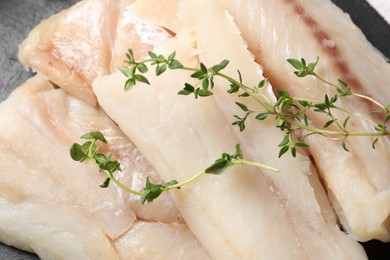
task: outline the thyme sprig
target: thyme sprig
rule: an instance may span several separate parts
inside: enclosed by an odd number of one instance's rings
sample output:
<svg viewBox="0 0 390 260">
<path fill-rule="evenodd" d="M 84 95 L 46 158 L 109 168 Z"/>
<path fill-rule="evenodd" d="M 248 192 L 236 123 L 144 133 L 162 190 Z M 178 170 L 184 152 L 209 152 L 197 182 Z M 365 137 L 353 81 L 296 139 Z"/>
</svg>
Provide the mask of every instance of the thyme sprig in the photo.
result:
<svg viewBox="0 0 390 260">
<path fill-rule="evenodd" d="M 107 141 L 101 132 L 96 131 L 87 133 L 81 136 L 82 139 L 88 140 L 82 144 L 74 143 L 70 149 L 70 155 L 73 160 L 81 162 L 90 161 L 106 176 L 100 187 L 105 188 L 109 187 L 110 182 L 112 181 L 124 190 L 132 194 L 139 196 L 142 204 L 146 202 L 151 203 L 163 193 L 173 189 L 178 189 L 197 180 L 204 175 L 207 174 L 219 175 L 226 171 L 227 169 L 236 165 L 244 164 L 277 172 L 277 169 L 269 166 L 254 162 L 244 160 L 240 146 L 237 144 L 235 148 L 235 152 L 232 154 L 223 153 L 220 158 L 208 167 L 192 177 L 180 183 L 176 180 L 172 180 L 164 183 L 153 183 L 148 176 L 146 177 L 144 189 L 140 191 L 133 190 L 122 183 L 116 178 L 114 173 L 117 171 L 121 171 L 120 163 L 116 160 L 114 160 L 112 154 L 106 154 L 100 153 L 100 149 L 96 142 L 108 143 Z"/>
<path fill-rule="evenodd" d="M 338 79 L 336 84 L 328 81 L 318 75 L 315 71 L 319 58 L 314 62 L 308 63 L 303 59 L 290 59 L 286 60 L 297 70 L 293 73 L 298 77 L 304 77 L 311 76 L 315 77 L 325 84 L 335 88 L 338 92 L 332 96 L 325 95 L 323 100 L 317 100 L 292 97 L 288 91 L 277 90 L 277 100 L 274 104 L 264 95 L 259 90 L 268 84 L 267 79 L 263 79 L 255 86 L 249 86 L 243 83 L 241 72 L 237 70 L 238 76 L 234 78 L 222 72 L 229 63 L 228 59 L 208 68 L 203 62 L 196 68 L 184 67 L 175 57 L 175 51 L 166 58 L 149 51 L 150 58 L 142 61 L 135 61 L 131 51 L 128 51 L 126 63 L 130 66 L 128 70 L 121 68 L 122 73 L 128 78 L 124 89 L 129 90 L 128 85 L 138 81 L 141 82 L 145 81 L 135 73 L 138 67 L 142 67 L 141 73 L 148 71 L 148 65 L 156 65 L 156 76 L 160 75 L 169 68 L 186 70 L 192 72 L 191 77 L 199 80 L 197 84 L 193 85 L 185 83 L 183 89 L 177 93 L 181 95 L 194 95 L 195 98 L 213 96 L 214 81 L 215 77 L 220 77 L 228 81 L 230 88 L 226 91 L 230 94 L 236 93 L 241 97 L 250 97 L 260 106 L 252 109 L 242 102 L 235 103 L 242 111 L 244 115 L 233 115 L 234 119 L 232 124 L 237 126 L 241 132 L 246 129 L 246 120 L 252 116 L 257 120 L 263 120 L 273 116 L 276 120 L 276 126 L 286 134 L 280 143 L 279 157 L 289 151 L 295 157 L 297 148 L 305 148 L 310 146 L 304 140 L 311 135 L 321 135 L 334 140 L 340 140 L 343 148 L 348 151 L 346 142 L 349 137 L 358 136 L 374 137 L 372 144 L 373 149 L 381 136 L 388 136 L 389 132 L 386 125 L 390 120 L 389 105 L 384 105 L 372 98 L 358 93 L 354 93 L 344 81 Z M 384 121 L 379 123 L 371 119 L 338 106 L 337 100 L 349 96 L 353 96 L 365 99 L 379 107 L 379 111 L 384 113 Z M 352 118 L 364 121 L 374 127 L 375 131 L 371 132 L 364 131 L 358 132 L 349 131 L 348 124 Z M 309 119 L 308 113 L 319 113 L 328 118 L 321 127 L 312 124 Z M 338 111 L 346 115 L 342 120 L 336 117 L 334 111 Z M 306 134 L 299 137 L 295 133 L 306 130 Z"/>
</svg>

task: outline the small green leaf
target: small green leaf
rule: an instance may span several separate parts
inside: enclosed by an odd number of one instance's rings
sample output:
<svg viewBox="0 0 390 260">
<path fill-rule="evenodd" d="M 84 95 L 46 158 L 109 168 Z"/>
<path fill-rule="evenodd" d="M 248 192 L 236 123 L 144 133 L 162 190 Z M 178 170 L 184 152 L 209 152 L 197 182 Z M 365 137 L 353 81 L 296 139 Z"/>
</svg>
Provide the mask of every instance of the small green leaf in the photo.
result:
<svg viewBox="0 0 390 260">
<path fill-rule="evenodd" d="M 133 51 L 130 49 L 129 48 L 126 54 L 127 61 L 125 61 L 129 64 L 135 63 L 134 62 L 134 58 Z"/>
<path fill-rule="evenodd" d="M 336 121 L 333 119 L 328 121 L 324 124 L 323 129 L 324 127 L 324 129 L 328 127 Z"/>
<path fill-rule="evenodd" d="M 173 60 L 169 63 L 168 67 L 170 67 L 168 68 L 173 70 L 175 69 L 179 69 L 185 67 L 177 60 Z"/>
<path fill-rule="evenodd" d="M 202 88 L 205 93 L 208 89 L 209 87 L 209 79 L 208 78 L 204 78 L 202 81 Z"/>
<path fill-rule="evenodd" d="M 346 96 L 351 95 L 351 91 L 349 87 L 345 82 L 340 79 L 338 79 L 339 86 L 340 86 L 337 90 L 342 96 Z"/>
<path fill-rule="evenodd" d="M 298 70 L 302 68 L 303 66 L 303 65 L 300 60 L 292 58 L 288 59 L 287 58 L 288 63 L 292 65 L 294 68 Z"/>
<path fill-rule="evenodd" d="M 160 196 L 163 191 L 162 189 L 162 185 L 152 183 L 149 179 L 149 176 L 147 176 L 146 179 L 145 189 L 143 194 L 141 197 L 141 203 L 143 204 L 147 201 L 150 205 L 153 201 L 153 200 Z"/>
<path fill-rule="evenodd" d="M 289 150 L 289 146 L 284 146 L 280 149 L 278 157 L 280 158 L 282 156 Z"/>
<path fill-rule="evenodd" d="M 203 74 L 207 74 L 208 72 L 207 67 L 202 63 L 200 63 L 200 70 L 201 70 Z"/>
<path fill-rule="evenodd" d="M 191 76 L 192 78 L 203 79 L 204 75 L 204 73 L 200 70 L 195 71 L 192 75 L 191 73 Z"/>
<path fill-rule="evenodd" d="M 157 57 L 157 56 L 154 52 L 150 51 L 148 52 L 149 56 L 153 59 L 156 59 Z"/>
<path fill-rule="evenodd" d="M 239 144 L 236 144 L 235 148 L 235 152 L 233 156 L 232 157 L 236 159 L 243 159 L 243 153 Z"/>
<path fill-rule="evenodd" d="M 212 72 L 217 73 L 226 67 L 229 63 L 229 61 L 228 60 L 224 60 L 218 64 L 211 67 L 211 71 L 214 71 Z"/>
<path fill-rule="evenodd" d="M 230 86 L 230 88 L 227 92 L 230 94 L 238 92 L 240 88 L 241 87 L 236 84 L 233 84 L 233 82 Z"/>
<path fill-rule="evenodd" d="M 304 101 L 301 100 L 297 102 L 302 105 L 304 107 L 310 107 L 310 102 L 306 101 Z"/>
<path fill-rule="evenodd" d="M 90 132 L 85 134 L 80 137 L 82 139 L 87 139 L 98 140 L 104 143 L 107 143 L 107 141 L 102 133 L 98 131 L 92 131 L 94 132 Z"/>
<path fill-rule="evenodd" d="M 346 140 L 344 139 L 342 142 L 342 146 L 345 151 L 349 152 L 349 151 L 346 144 Z"/>
<path fill-rule="evenodd" d="M 294 147 L 291 148 L 291 153 L 294 158 L 296 157 L 296 148 Z"/>
<path fill-rule="evenodd" d="M 103 183 L 99 185 L 101 188 L 105 188 L 109 187 L 110 181 L 111 179 L 108 177 L 106 177 Z"/>
<path fill-rule="evenodd" d="M 350 118 L 350 116 L 348 116 L 344 121 L 343 124 L 343 126 L 345 129 Z"/>
<path fill-rule="evenodd" d="M 225 169 L 229 167 L 230 164 L 228 160 L 221 158 L 217 160 L 212 164 L 212 165 L 208 167 L 205 171 L 206 174 L 213 174 L 218 175 L 222 173 Z"/>
<path fill-rule="evenodd" d="M 325 103 L 317 103 L 319 104 L 315 104 L 314 107 L 315 107 L 319 110 L 318 111 L 324 111 L 328 108 L 330 107 Z M 316 111 L 318 110 L 314 110 Z"/>
<path fill-rule="evenodd" d="M 242 75 L 240 71 L 241 70 L 237 70 L 237 71 L 239 78 L 239 83 L 242 84 Z M 232 81 L 231 83 L 233 83 Z"/>
<path fill-rule="evenodd" d="M 141 73 L 146 73 L 148 70 L 147 66 L 143 63 L 139 63 L 137 66 L 138 71 Z"/>
<path fill-rule="evenodd" d="M 205 97 L 213 95 L 213 92 L 207 90 L 203 90 L 202 88 L 202 90 L 198 89 L 197 94 L 197 95 L 201 97 Z"/>
<path fill-rule="evenodd" d="M 286 145 L 289 144 L 290 140 L 290 135 L 287 134 L 287 136 L 286 134 L 282 141 L 282 142 L 277 146 L 282 147 Z"/>
<path fill-rule="evenodd" d="M 134 78 L 129 78 L 125 83 L 124 90 L 127 91 L 128 91 L 133 88 L 136 82 Z"/>
<path fill-rule="evenodd" d="M 176 53 L 175 51 L 168 56 L 168 61 L 172 61 L 175 57 Z"/>
<path fill-rule="evenodd" d="M 372 143 L 372 148 L 375 149 L 376 149 L 376 143 L 378 142 L 379 138 L 380 137 L 376 137 Z"/>
<path fill-rule="evenodd" d="M 269 79 L 265 78 L 264 79 L 260 81 L 257 87 L 259 88 L 263 88 L 268 82 L 268 80 Z"/>
<path fill-rule="evenodd" d="M 384 120 L 384 124 L 386 124 L 390 119 L 390 114 L 387 114 Z"/>
<path fill-rule="evenodd" d="M 134 77 L 135 80 L 149 85 L 150 84 L 146 77 L 140 74 L 135 74 Z"/>
<path fill-rule="evenodd" d="M 238 96 L 240 97 L 249 97 L 250 96 L 248 92 L 243 92 L 243 93 Z"/>
<path fill-rule="evenodd" d="M 176 180 L 172 180 L 168 182 L 167 182 L 161 185 L 165 188 L 170 187 L 171 186 L 179 184 L 178 183 L 178 181 Z M 180 187 L 176 188 L 179 189 L 180 189 Z"/>
<path fill-rule="evenodd" d="M 307 67 L 307 70 L 309 74 L 314 74 L 314 70 L 318 63 L 319 59 L 318 55 L 317 58 L 315 62 L 314 63 L 310 63 Z"/>
<path fill-rule="evenodd" d="M 166 71 L 167 67 L 166 64 L 161 64 L 163 65 L 157 65 L 156 68 L 156 76 L 159 76 Z"/>
<path fill-rule="evenodd" d="M 193 86 L 188 83 L 185 83 L 185 87 L 181 90 L 178 93 L 178 94 L 183 95 L 188 95 L 192 93 L 194 93 L 195 89 Z"/>
<path fill-rule="evenodd" d="M 239 102 L 235 102 L 235 104 L 239 106 L 243 111 L 248 112 L 249 111 L 248 107 L 244 104 Z"/>
<path fill-rule="evenodd" d="M 303 116 L 306 127 L 307 126 L 309 125 L 307 116 L 305 113 Z"/>
<path fill-rule="evenodd" d="M 305 147 L 310 147 L 307 143 L 301 142 L 295 142 L 294 145 L 298 147 L 304 148 Z"/>
<path fill-rule="evenodd" d="M 269 113 L 259 113 L 255 118 L 258 120 L 265 120 L 267 118 L 268 114 Z"/>
<path fill-rule="evenodd" d="M 80 162 L 84 161 L 87 157 L 87 155 L 85 153 L 83 147 L 79 144 L 75 143 L 71 146 L 70 150 L 70 154 L 71 158 L 75 161 L 80 161 Z"/>
<path fill-rule="evenodd" d="M 132 68 L 128 67 L 120 66 L 122 67 L 118 67 L 118 68 L 122 73 L 123 74 L 127 77 L 132 77 L 134 72 Z"/>
<path fill-rule="evenodd" d="M 239 128 L 240 132 L 244 131 L 246 127 L 245 124 L 245 120 L 246 120 L 245 116 L 244 118 L 241 118 L 236 115 L 233 116 L 238 119 L 240 119 L 232 123 L 232 125 L 237 125 Z"/>
</svg>

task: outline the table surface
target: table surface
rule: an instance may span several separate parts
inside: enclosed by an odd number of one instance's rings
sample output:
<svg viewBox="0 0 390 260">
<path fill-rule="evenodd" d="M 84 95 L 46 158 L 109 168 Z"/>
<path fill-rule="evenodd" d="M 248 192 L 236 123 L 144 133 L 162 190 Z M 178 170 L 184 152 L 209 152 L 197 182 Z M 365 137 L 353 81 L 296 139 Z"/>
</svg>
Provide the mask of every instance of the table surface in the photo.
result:
<svg viewBox="0 0 390 260">
<path fill-rule="evenodd" d="M 20 64 L 17 58 L 18 45 L 39 22 L 55 13 L 76 3 L 79 0 L 36 0 L 32 1 L 20 0 L 1 0 L 0 5 L 0 101 L 5 99 L 11 92 L 14 88 L 18 86 L 32 75 Z M 370 7 L 365 0 L 331 0 L 344 10 L 349 13 L 356 24 L 362 29 L 366 36 L 371 42 L 377 48 L 386 56 L 390 59 L 390 28 L 384 19 L 377 14 L 375 10 Z M 0 259 L 39 259 L 36 255 L 23 252 L 0 243 Z M 387 250 L 388 255 L 390 255 L 390 244 L 385 244 L 374 242 L 364 244 L 370 259 L 380 259 L 376 252 L 379 248 Z"/>
</svg>

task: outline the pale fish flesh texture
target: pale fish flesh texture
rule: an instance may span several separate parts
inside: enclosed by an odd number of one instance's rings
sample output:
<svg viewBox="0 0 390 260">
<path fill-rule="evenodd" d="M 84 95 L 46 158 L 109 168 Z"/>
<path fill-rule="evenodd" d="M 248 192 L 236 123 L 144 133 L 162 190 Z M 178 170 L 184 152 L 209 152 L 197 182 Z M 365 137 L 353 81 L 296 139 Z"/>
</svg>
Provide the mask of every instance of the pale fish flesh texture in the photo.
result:
<svg viewBox="0 0 390 260">
<path fill-rule="evenodd" d="M 115 246 L 118 250 L 118 252 L 122 259 L 143 260 L 147 259 L 158 260 L 167 260 L 165 259 L 180 260 L 184 259 L 193 260 L 207 260 L 211 258 L 195 237 L 187 225 L 174 223 L 169 224 L 158 222 L 154 222 L 136 221 L 130 230 L 124 235 L 118 238 L 115 242 Z"/>
<path fill-rule="evenodd" d="M 23 65 L 43 75 L 55 84 L 76 97 L 88 103 L 96 105 L 96 99 L 91 88 L 93 80 L 99 76 L 105 75 L 117 70 L 118 66 L 123 65 L 125 54 L 129 48 L 134 49 L 136 58 L 144 57 L 154 44 L 170 36 L 167 32 L 161 28 L 138 20 L 131 10 L 132 0 L 84 0 L 68 9 L 64 10 L 42 22 L 32 30 L 28 36 L 19 47 L 19 59 Z"/>
<path fill-rule="evenodd" d="M 187 228 L 170 195 L 166 193 L 151 205 L 141 205 L 138 196 L 133 196 L 112 184 L 106 190 L 99 187 L 105 178 L 93 164 L 75 162 L 70 158 L 69 149 L 73 142 L 82 142 L 79 136 L 87 132 L 100 130 L 105 136 L 109 144 L 102 146 L 103 151 L 112 154 L 121 164 L 122 172 L 117 172 L 116 177 L 124 184 L 136 190 L 141 190 L 144 186 L 146 175 L 154 182 L 161 182 L 161 178 L 138 150 L 111 120 L 105 114 L 89 104 L 80 101 L 60 89 L 55 89 L 49 82 L 38 75 L 28 81 L 14 91 L 8 99 L 0 104 L 0 121 L 3 126 L 0 130 L 0 148 L 2 155 L 0 167 L 0 192 L 3 210 L 10 210 L 9 214 L 1 215 L 6 219 L 12 219 L 16 225 L 9 226 L 9 221 L 2 222 L 2 242 L 27 250 L 33 250 L 44 258 L 48 254 L 58 254 L 65 250 L 69 250 L 76 254 L 81 250 L 93 259 L 97 259 L 90 254 L 94 247 L 93 243 L 101 243 L 103 249 L 107 243 L 122 236 L 131 230 L 134 221 L 142 221 L 181 225 L 183 230 Z M 28 246 L 29 242 L 23 233 L 38 243 L 44 239 L 50 240 L 52 235 L 58 232 L 66 235 L 63 244 L 64 248 L 39 249 L 43 246 L 36 243 L 34 249 Z M 88 244 L 75 245 L 81 241 L 84 243 L 88 240 L 80 230 L 85 229 L 85 234 L 96 233 L 96 240 L 106 239 L 107 241 L 92 241 Z M 194 237 L 192 237 L 193 251 L 204 255 L 204 251 Z M 72 220 L 63 220 L 62 215 L 72 215 Z M 161 242 L 162 249 L 171 247 L 166 239 L 166 244 Z M 183 242 L 190 238 L 187 231 L 183 236 Z M 30 216 L 30 212 L 35 208 L 37 216 Z M 176 232 L 178 239 L 182 236 L 181 232 Z M 32 228 L 24 230 L 22 226 L 29 226 Z M 91 224 L 84 227 L 84 221 Z M 59 217 L 54 217 L 58 211 Z M 57 219 L 61 219 L 57 224 Z"/>
<path fill-rule="evenodd" d="M 364 254 L 359 244 L 337 227 L 337 220 L 328 202 L 326 194 L 320 184 L 316 171 L 310 165 L 310 160 L 307 155 L 298 153 L 295 159 L 289 154 L 278 158 L 280 148 L 279 144 L 283 139 L 285 134 L 275 127 L 277 123 L 273 117 L 262 121 L 256 120 L 253 115 L 246 120 L 246 129 L 241 132 L 237 126 L 231 125 L 242 146 L 243 152 L 249 160 L 276 166 L 280 172 L 276 174 L 269 171 L 262 172 L 273 184 L 273 189 L 280 197 L 284 203 L 285 214 L 292 216 L 290 224 L 300 239 L 300 245 L 310 258 L 317 258 L 318 249 L 324 252 L 324 258 L 341 259 L 350 259 L 364 258 Z M 256 86 L 264 79 L 260 65 L 256 64 L 231 16 L 215 2 L 212 4 L 205 0 L 197 1 L 187 1 L 180 14 L 182 25 L 190 28 L 193 32 L 201 61 L 209 65 L 217 64 L 224 59 L 229 60 L 229 64 L 222 72 L 228 75 L 233 75 L 238 80 L 237 70 L 239 69 L 245 86 Z M 216 76 L 213 96 L 227 121 L 233 122 L 233 115 L 242 115 L 244 111 L 234 102 L 240 102 L 249 108 L 263 113 L 266 109 L 250 98 L 227 93 L 231 83 Z M 267 102 L 271 103 L 276 101 L 270 84 L 259 90 Z M 205 10 L 200 14 L 195 14 L 192 10 Z M 212 32 L 224 30 L 224 34 L 220 35 Z M 211 29 L 207 24 L 214 24 Z M 223 42 L 224 49 L 220 47 Z"/>
<path fill-rule="evenodd" d="M 126 78 L 120 73 L 98 78 L 94 83 L 94 90 L 102 107 L 131 139 L 161 175 L 165 182 L 174 179 L 182 181 L 191 177 L 208 166 L 224 152 L 231 152 L 239 141 L 230 125 L 213 99 L 200 99 L 196 100 L 192 97 L 183 97 L 176 94 L 185 82 L 194 83 L 187 72 L 175 71 L 156 78 L 153 73 L 148 74 L 151 86 L 136 85 L 130 92 L 122 92 Z M 303 234 L 308 230 L 294 228 L 295 221 L 300 223 L 302 215 L 293 210 L 288 200 L 275 188 L 277 183 L 257 169 L 250 167 L 233 167 L 222 176 L 207 175 L 201 179 L 178 190 L 172 191 L 175 202 L 189 227 L 213 259 L 310 259 L 318 256 L 318 251 L 329 250 L 328 246 L 321 243 L 316 244 L 317 250 L 311 249 L 301 243 L 310 243 L 314 240 L 304 241 L 310 234 Z M 327 253 L 336 255 L 342 259 L 367 259 L 361 246 L 354 242 L 338 231 L 333 217 L 333 226 L 330 222 L 328 227 L 321 215 L 320 205 L 316 203 L 313 210 L 317 216 L 310 224 L 322 222 L 320 229 L 329 231 L 328 242 L 336 245 L 337 249 Z M 166 46 L 159 45 L 155 52 L 168 54 L 175 50 L 179 59 L 187 66 L 198 66 L 198 58 L 191 46 L 196 46 L 192 32 L 183 28 L 176 38 L 168 41 Z M 301 168 L 307 168 L 311 165 L 303 162 Z M 316 196 L 311 189 L 309 196 Z M 307 228 L 312 232 L 317 227 Z M 329 255 L 323 254 L 324 259 L 328 259 Z M 323 235 L 318 231 L 318 238 Z M 311 185 L 306 181 L 306 187 Z M 332 219 L 330 215 L 327 220 Z"/>
<path fill-rule="evenodd" d="M 316 72 L 327 80 L 336 83 L 339 78 L 348 83 L 353 91 L 371 96 L 386 105 L 389 103 L 390 67 L 383 55 L 376 50 L 366 39 L 360 30 L 354 25 L 349 17 L 329 1 L 259 0 L 236 1 L 226 0 L 220 2 L 232 15 L 257 62 L 264 67 L 264 72 L 275 89 L 288 90 L 292 96 L 323 100 L 326 93 L 330 97 L 335 94 L 335 90 L 312 77 L 298 78 L 293 73 L 293 67 L 285 61 L 289 58 L 304 58 L 309 62 L 314 62 L 319 56 L 319 62 Z M 381 138 L 374 151 L 371 147 L 374 138 L 366 137 L 350 137 L 346 143 L 349 153 L 343 149 L 340 141 L 334 141 L 315 135 L 307 139 L 310 152 L 326 185 L 327 191 L 344 229 L 355 238 L 360 241 L 375 239 L 390 241 L 390 227 L 388 219 L 390 214 L 390 149 L 389 138 Z M 372 118 L 370 111 L 378 109 L 357 97 L 339 98 L 337 105 L 361 115 Z M 351 131 L 376 131 L 373 127 L 359 120 L 351 119 L 346 127 Z M 315 114 L 309 114 L 309 120 L 321 128 L 328 119 Z M 341 124 L 346 118 L 346 114 L 334 112 Z"/>
</svg>

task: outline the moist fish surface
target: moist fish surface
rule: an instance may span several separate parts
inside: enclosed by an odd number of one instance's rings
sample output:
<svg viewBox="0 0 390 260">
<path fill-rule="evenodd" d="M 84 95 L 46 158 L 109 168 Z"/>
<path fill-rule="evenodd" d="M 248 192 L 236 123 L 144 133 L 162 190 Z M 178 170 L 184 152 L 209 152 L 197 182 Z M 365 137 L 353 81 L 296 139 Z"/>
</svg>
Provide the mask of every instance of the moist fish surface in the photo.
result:
<svg viewBox="0 0 390 260">
<path fill-rule="evenodd" d="M 337 91 L 312 77 L 298 78 L 293 73 L 293 69 L 285 60 L 289 58 L 303 58 L 312 63 L 319 57 L 316 72 L 328 81 L 337 83 L 338 78 L 344 80 L 354 92 L 367 95 L 386 105 L 390 102 L 389 88 L 390 84 L 390 67 L 383 55 L 370 44 L 359 29 L 353 24 L 349 17 L 329 1 L 311 1 L 277 0 L 229 1 L 219 1 L 234 18 L 257 62 L 264 67 L 264 72 L 275 89 L 288 90 L 293 97 L 323 100 L 326 93 L 331 98 Z M 388 137 L 381 138 L 375 149 L 371 148 L 374 137 L 350 137 L 346 142 L 349 152 L 345 152 L 340 141 L 332 141 L 316 134 L 307 139 L 310 152 L 326 185 L 330 199 L 345 230 L 359 241 L 374 239 L 390 241 L 390 229 L 388 219 L 390 212 L 390 146 Z M 383 119 L 373 117 L 370 112 L 379 108 L 354 96 L 338 99 L 337 105 L 378 122 Z M 351 118 L 347 129 L 352 132 L 367 131 L 376 132 L 373 126 L 359 120 Z M 320 128 L 328 119 L 315 114 L 308 114 L 309 120 Z M 339 122 L 343 122 L 348 116 L 337 111 L 333 113 Z"/>
<path fill-rule="evenodd" d="M 23 65 L 46 76 L 49 80 L 69 93 L 90 104 L 96 104 L 96 99 L 91 88 L 93 80 L 97 77 L 108 74 L 112 71 L 116 71 L 118 66 L 123 65 L 125 54 L 129 48 L 135 49 L 136 58 L 143 57 L 154 44 L 169 36 L 162 28 L 146 24 L 138 19 L 132 14 L 131 5 L 134 1 L 130 0 L 84 0 L 69 8 L 58 13 L 43 21 L 31 31 L 28 36 L 19 47 L 19 59 Z"/>
<path fill-rule="evenodd" d="M 137 232 L 133 232 L 133 224 L 147 222 L 156 223 L 156 229 L 164 234 L 164 227 L 171 231 L 166 232 L 166 236 L 173 235 L 159 244 L 160 249 L 167 253 L 178 240 L 183 239 L 183 246 L 198 256 L 204 258 L 208 256 L 194 237 L 181 217 L 169 194 L 165 194 L 152 205 L 141 204 L 138 196 L 133 196 L 113 184 L 103 190 L 99 186 L 105 178 L 94 165 L 86 162 L 81 164 L 72 160 L 69 153 L 70 146 L 75 142 L 82 142 L 79 136 L 87 132 L 99 130 L 105 135 L 108 144 L 101 147 L 104 152 L 111 153 L 121 164 L 122 171 L 115 173 L 118 180 L 135 190 L 142 190 L 147 175 L 155 182 L 161 182 L 160 177 L 138 150 L 111 120 L 102 111 L 67 94 L 63 90 L 54 88 L 49 82 L 37 75 L 15 90 L 8 99 L 0 104 L 0 120 L 2 127 L 0 131 L 0 149 L 2 156 L 0 166 L 0 188 L 1 206 L 0 237 L 1 241 L 22 249 L 36 252 L 43 260 L 62 255 L 65 258 L 85 257 L 91 259 L 114 259 L 119 258 L 116 251 L 123 244 L 114 242 L 126 235 L 128 240 L 135 236 L 139 237 L 143 226 L 148 234 L 148 224 L 137 228 Z M 132 247 L 132 252 L 122 253 L 123 258 L 128 258 L 147 247 L 155 247 L 155 244 L 146 244 Z M 179 250 L 170 256 L 180 258 L 180 244 Z M 144 257 L 154 257 L 145 252 Z"/>
<path fill-rule="evenodd" d="M 223 153 L 232 150 L 236 143 L 240 143 L 244 151 L 248 151 L 250 158 L 259 160 L 263 163 L 280 164 L 283 169 L 291 168 L 291 176 L 287 169 L 279 173 L 267 173 L 251 167 L 233 167 L 222 176 L 206 175 L 199 180 L 173 192 L 174 200 L 186 222 L 213 259 L 311 259 L 317 257 L 344 259 L 367 259 L 364 251 L 360 245 L 338 229 L 336 219 L 327 203 L 325 194 L 311 169 L 309 159 L 302 154 L 295 162 L 292 158 L 277 161 L 277 154 L 268 157 L 266 153 L 272 154 L 277 146 L 271 149 L 272 140 L 265 144 L 263 149 L 250 146 L 247 138 L 239 138 L 221 109 L 213 98 L 197 99 L 176 95 L 186 82 L 196 84 L 188 72 L 179 70 L 156 77 L 151 73 L 147 74 L 151 86 L 137 85 L 127 93 L 123 89 L 126 78 L 119 73 L 97 79 L 94 83 L 94 90 L 102 107 L 134 142 L 166 181 L 173 179 L 184 181 L 205 168 Z M 187 66 L 199 66 L 198 59 L 213 62 L 220 54 L 217 49 L 221 42 L 228 42 L 223 49 L 236 61 L 245 60 L 245 69 L 261 78 L 259 67 L 250 59 L 250 55 L 234 26 L 222 10 L 213 3 L 202 1 L 184 1 L 180 8 L 182 27 L 176 38 L 158 46 L 155 51 L 166 55 L 175 50 L 178 58 Z M 189 15 L 193 9 L 202 9 L 207 7 L 211 13 Z M 205 26 L 198 21 L 214 25 L 200 33 Z M 216 32 L 224 27 L 224 37 L 218 37 Z M 269 136 L 251 140 L 255 142 L 273 138 Z M 318 257 L 319 250 L 324 253 Z M 266 128 L 268 132 L 277 132 Z"/>
</svg>

